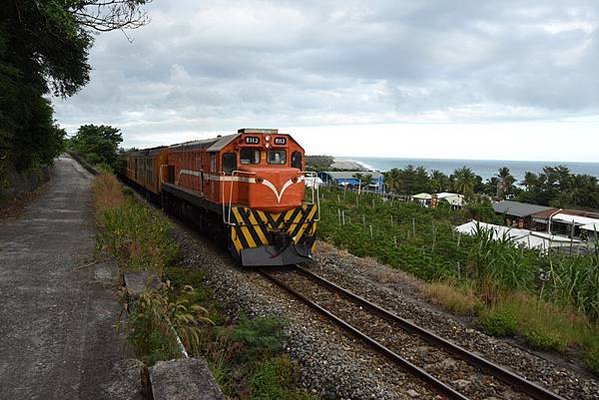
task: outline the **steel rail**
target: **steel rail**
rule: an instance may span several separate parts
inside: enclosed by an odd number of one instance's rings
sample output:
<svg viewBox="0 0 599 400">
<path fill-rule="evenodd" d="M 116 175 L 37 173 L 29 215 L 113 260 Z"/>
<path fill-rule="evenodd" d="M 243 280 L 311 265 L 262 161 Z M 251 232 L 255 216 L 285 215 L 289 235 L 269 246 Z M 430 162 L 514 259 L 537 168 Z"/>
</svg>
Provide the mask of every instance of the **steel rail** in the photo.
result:
<svg viewBox="0 0 599 400">
<path fill-rule="evenodd" d="M 314 302 L 307 298 L 284 282 L 278 279 L 265 270 L 258 270 L 258 273 L 265 277 L 297 298 L 307 305 L 334 322 L 342 328 L 353 334 L 384 355 L 391 358 L 395 362 L 426 383 L 432 386 L 438 393 L 443 395 L 452 400 L 469 400 L 469 399 L 433 376 L 421 368 L 413 364 L 388 348 L 382 344 Z"/>
<path fill-rule="evenodd" d="M 405 319 L 390 311 L 385 309 L 314 273 L 298 265 L 294 265 L 295 268 L 307 276 L 337 292 L 341 293 L 346 296 L 369 309 L 375 312 L 385 319 L 397 323 L 404 330 L 419 336 L 424 340 L 443 349 L 449 353 L 487 372 L 518 391 L 526 394 L 538 400 L 565 400 L 564 398 L 530 381 L 461 347 Z"/>
</svg>

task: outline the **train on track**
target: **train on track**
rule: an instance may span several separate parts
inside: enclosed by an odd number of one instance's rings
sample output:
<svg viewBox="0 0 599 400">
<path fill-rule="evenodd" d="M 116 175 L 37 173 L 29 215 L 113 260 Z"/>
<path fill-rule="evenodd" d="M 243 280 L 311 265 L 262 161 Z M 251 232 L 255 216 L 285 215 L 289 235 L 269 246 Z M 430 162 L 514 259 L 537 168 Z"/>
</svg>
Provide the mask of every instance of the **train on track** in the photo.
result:
<svg viewBox="0 0 599 400">
<path fill-rule="evenodd" d="M 304 262 L 312 258 L 317 226 L 320 217 L 318 188 L 313 185 L 307 188 L 306 182 L 311 182 L 313 174 L 305 171 L 305 151 L 289 134 L 280 133 L 275 129 L 239 129 L 236 134 L 220 136 L 214 138 L 127 152 L 120 154 L 117 175 L 128 184 L 137 188 L 167 211 L 193 223 L 226 245 L 243 266 L 261 266 L 286 265 Z"/>
</svg>

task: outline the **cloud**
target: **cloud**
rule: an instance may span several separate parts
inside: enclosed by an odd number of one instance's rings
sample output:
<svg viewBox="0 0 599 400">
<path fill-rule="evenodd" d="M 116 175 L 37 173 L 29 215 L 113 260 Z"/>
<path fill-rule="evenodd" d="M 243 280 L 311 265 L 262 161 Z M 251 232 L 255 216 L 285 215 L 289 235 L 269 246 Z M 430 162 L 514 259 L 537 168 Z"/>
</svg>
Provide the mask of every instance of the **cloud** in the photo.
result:
<svg viewBox="0 0 599 400">
<path fill-rule="evenodd" d="M 152 23 L 129 34 L 135 39 L 131 45 L 119 31 L 98 36 L 90 58 L 93 69 L 91 84 L 69 100 L 54 99 L 58 120 L 71 131 L 84 123 L 109 123 L 123 128 L 127 145 L 166 143 L 200 132 L 232 130 L 242 126 L 320 126 L 345 124 L 418 123 L 496 123 L 508 121 L 543 121 L 599 114 L 599 80 L 596 71 L 599 60 L 598 4 L 593 0 L 532 0 L 524 3 L 514 0 L 473 1 L 410 0 L 368 1 L 289 1 L 248 0 L 244 1 L 156 1 L 147 6 Z"/>
</svg>

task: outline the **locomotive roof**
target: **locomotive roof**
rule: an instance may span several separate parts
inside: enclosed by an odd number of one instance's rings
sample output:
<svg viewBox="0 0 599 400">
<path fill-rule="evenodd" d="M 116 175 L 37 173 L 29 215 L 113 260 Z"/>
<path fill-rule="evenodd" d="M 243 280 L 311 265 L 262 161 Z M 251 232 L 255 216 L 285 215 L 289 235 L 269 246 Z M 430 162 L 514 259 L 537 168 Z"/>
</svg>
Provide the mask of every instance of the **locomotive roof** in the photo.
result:
<svg viewBox="0 0 599 400">
<path fill-rule="evenodd" d="M 170 145 L 169 148 L 175 150 L 198 149 L 206 149 L 207 152 L 216 152 L 220 151 L 243 134 L 279 134 L 277 129 L 265 129 L 243 128 L 238 130 L 238 133 L 222 136 L 220 135 L 214 138 L 196 140 Z M 279 135 L 287 135 L 289 134 L 282 133 Z"/>
<path fill-rule="evenodd" d="M 237 138 L 241 134 L 234 134 L 230 135 L 221 136 L 214 138 L 191 141 L 172 145 L 169 148 L 176 149 L 199 148 L 203 149 L 207 149 L 208 152 L 218 151 L 220 150 Z"/>
<path fill-rule="evenodd" d="M 233 141 L 242 134 L 237 134 L 227 135 L 222 137 L 211 145 L 207 150 L 209 152 L 219 151 L 221 150 L 227 145 Z"/>
<path fill-rule="evenodd" d="M 262 129 L 244 128 L 238 130 L 238 133 L 229 135 L 219 136 L 214 138 L 191 141 L 169 146 L 173 149 L 180 149 L 195 148 L 206 149 L 207 152 L 216 152 L 220 151 L 243 134 L 278 134 L 278 129 Z"/>
</svg>

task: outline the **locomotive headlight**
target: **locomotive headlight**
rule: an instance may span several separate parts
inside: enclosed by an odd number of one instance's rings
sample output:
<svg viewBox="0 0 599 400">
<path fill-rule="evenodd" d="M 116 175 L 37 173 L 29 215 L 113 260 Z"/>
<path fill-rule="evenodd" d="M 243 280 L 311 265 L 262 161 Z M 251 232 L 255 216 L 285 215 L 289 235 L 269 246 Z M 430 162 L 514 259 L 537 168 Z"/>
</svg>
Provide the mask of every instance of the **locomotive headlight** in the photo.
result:
<svg viewBox="0 0 599 400">
<path fill-rule="evenodd" d="M 270 141 L 271 137 L 270 135 L 266 135 L 265 137 L 265 141 L 268 142 Z"/>
<path fill-rule="evenodd" d="M 266 143 L 265 146 L 266 149 L 268 149 L 272 146 L 271 145 L 270 143 Z"/>
</svg>

